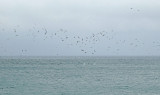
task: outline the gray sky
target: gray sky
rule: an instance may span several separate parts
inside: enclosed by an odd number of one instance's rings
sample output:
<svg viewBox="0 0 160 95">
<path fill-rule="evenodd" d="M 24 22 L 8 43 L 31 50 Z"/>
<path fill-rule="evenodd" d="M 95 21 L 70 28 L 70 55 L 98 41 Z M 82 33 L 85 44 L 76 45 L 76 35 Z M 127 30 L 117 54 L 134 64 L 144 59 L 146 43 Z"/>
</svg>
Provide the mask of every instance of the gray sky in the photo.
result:
<svg viewBox="0 0 160 95">
<path fill-rule="evenodd" d="M 86 56 L 90 55 L 95 56 L 121 56 L 119 55 L 125 56 L 150 55 L 148 56 L 156 55 L 160 55 L 160 4 L 160 0 L 0 0 L 0 56 L 21 56 L 19 55 L 28 56 L 53 56 L 57 55 L 62 56 Z"/>
</svg>

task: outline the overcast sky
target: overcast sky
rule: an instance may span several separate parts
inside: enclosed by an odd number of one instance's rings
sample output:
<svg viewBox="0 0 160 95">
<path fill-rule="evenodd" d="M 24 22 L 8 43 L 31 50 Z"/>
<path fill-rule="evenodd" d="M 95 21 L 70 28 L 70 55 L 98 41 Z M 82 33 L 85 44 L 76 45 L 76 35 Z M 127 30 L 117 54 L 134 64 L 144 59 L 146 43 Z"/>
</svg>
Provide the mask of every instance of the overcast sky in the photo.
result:
<svg viewBox="0 0 160 95">
<path fill-rule="evenodd" d="M 0 56 L 65 56 L 129 56 L 145 56 L 160 55 L 160 0 L 0 0 Z"/>
</svg>

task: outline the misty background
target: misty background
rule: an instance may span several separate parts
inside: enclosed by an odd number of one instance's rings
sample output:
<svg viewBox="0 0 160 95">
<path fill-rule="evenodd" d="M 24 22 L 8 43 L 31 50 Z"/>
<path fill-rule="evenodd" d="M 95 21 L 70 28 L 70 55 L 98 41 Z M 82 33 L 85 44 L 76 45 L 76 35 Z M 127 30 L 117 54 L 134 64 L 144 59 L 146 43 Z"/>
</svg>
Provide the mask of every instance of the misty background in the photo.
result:
<svg viewBox="0 0 160 95">
<path fill-rule="evenodd" d="M 94 0 L 13 0 L 0 0 L 0 56 L 159 56 L 160 54 L 160 2 L 159 0 Z"/>
</svg>

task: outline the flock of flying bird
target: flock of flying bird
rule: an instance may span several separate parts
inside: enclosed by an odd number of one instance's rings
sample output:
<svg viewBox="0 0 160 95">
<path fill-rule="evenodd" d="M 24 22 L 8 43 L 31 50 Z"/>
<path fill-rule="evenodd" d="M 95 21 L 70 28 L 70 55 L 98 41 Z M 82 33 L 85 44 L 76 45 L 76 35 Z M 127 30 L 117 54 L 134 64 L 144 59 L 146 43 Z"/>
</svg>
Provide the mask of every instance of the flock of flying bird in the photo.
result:
<svg viewBox="0 0 160 95">
<path fill-rule="evenodd" d="M 103 32 L 95 33 L 91 33 L 93 34 L 86 36 L 76 35 L 70 34 L 67 30 L 60 28 L 62 29 L 60 29 L 56 32 L 50 32 L 44 27 L 43 27 L 40 29 L 36 28 L 36 24 L 32 29 L 29 30 L 32 32 L 32 36 L 35 41 L 36 39 L 39 35 L 43 35 L 43 38 L 42 38 L 44 41 L 50 39 L 58 38 L 60 42 L 62 42 L 69 46 L 78 46 L 81 52 L 83 52 L 85 54 L 94 54 L 96 53 L 96 49 L 94 47 L 95 44 L 99 42 L 102 38 L 102 37 L 106 37 L 109 40 L 113 39 L 113 35 L 111 37 L 109 36 L 110 34 L 114 34 L 114 32 L 112 29 L 111 32 L 101 31 Z M 17 34 L 17 30 L 15 29 L 12 30 L 15 32 L 15 37 L 21 36 Z M 26 49 L 22 49 L 22 52 L 27 52 L 27 50 Z"/>
<path fill-rule="evenodd" d="M 91 33 L 91 34 L 86 36 L 69 34 L 70 33 L 66 30 L 61 28 L 56 32 L 49 32 L 47 28 L 43 27 L 38 27 L 38 29 L 36 25 L 35 25 L 31 28 L 33 29 L 29 29 L 34 40 L 36 40 L 36 36 L 37 37 L 41 35 L 42 36 L 43 34 L 43 38 L 42 38 L 44 41 L 48 39 L 58 38 L 60 42 L 62 42 L 70 46 L 78 46 L 81 52 L 83 52 L 85 54 L 92 54 L 92 55 L 96 53 L 97 51 L 95 47 L 96 44 L 101 41 L 101 39 L 105 38 L 106 39 L 109 41 L 113 40 L 116 34 L 116 32 L 114 30 L 106 31 L 105 30 L 97 33 Z M 139 46 L 140 45 L 144 45 L 145 43 L 141 41 L 137 38 L 135 38 L 133 42 L 128 42 L 128 41 L 124 39 L 125 40 L 119 40 L 114 43 L 117 44 L 121 44 L 119 45 L 125 44 L 131 46 L 135 48 Z M 12 30 L 15 33 L 15 37 L 20 37 L 21 35 L 17 33 L 19 33 L 17 28 L 21 27 L 19 26 L 21 25 L 17 25 L 17 27 Z M 156 47 L 160 47 L 160 42 L 158 41 L 153 41 L 152 44 Z M 25 49 L 22 49 L 21 52 L 23 53 L 25 53 L 29 50 Z M 132 10 L 139 12 L 141 10 L 137 9 L 137 10 L 132 8 L 129 9 Z M 108 50 L 112 48 L 112 46 L 108 46 L 107 49 Z M 116 48 L 117 53 L 119 50 L 120 52 L 120 48 Z M 2 28 L 1 31 L 4 32 L 5 30 L 6 29 Z"/>
<path fill-rule="evenodd" d="M 36 40 L 36 36 L 37 37 L 40 35 L 42 36 L 43 34 L 43 38 L 42 38 L 44 41 L 48 39 L 51 39 L 58 38 L 60 43 L 61 42 L 62 42 L 69 46 L 78 46 L 81 52 L 83 52 L 85 54 L 89 54 L 94 55 L 97 51 L 95 47 L 95 45 L 99 43 L 103 38 L 107 39 L 107 40 L 112 42 L 112 39 L 113 41 L 115 34 L 116 36 L 116 32 L 113 30 L 111 30 L 107 32 L 108 31 L 103 31 L 96 33 L 91 33 L 91 34 L 87 36 L 75 35 L 72 34 L 72 36 L 67 30 L 63 29 L 60 29 L 56 32 L 50 32 L 44 27 L 40 29 L 36 28 L 36 26 L 33 26 L 33 29 L 30 29 L 30 30 L 32 34 L 31 34 L 34 40 Z M 145 43 L 141 41 L 137 38 L 135 38 L 133 42 L 127 42 L 127 40 L 119 40 L 114 43 L 117 44 L 121 45 L 125 44 L 131 46 L 135 48 L 139 46 L 140 45 L 144 45 Z M 15 37 L 19 37 L 21 36 L 18 32 L 16 28 L 14 28 L 13 31 L 15 33 Z M 152 44 L 154 44 L 155 47 L 160 47 L 160 42 L 156 41 L 153 41 Z M 24 53 L 28 52 L 28 50 L 26 49 L 22 49 L 21 52 Z M 120 50 L 120 48 L 118 47 L 114 50 L 117 52 L 121 51 Z M 112 46 L 108 46 L 107 49 L 108 50 L 112 48 Z M 0 29 L 3 31 L 5 31 L 5 29 Z M 38 34 L 39 32 L 40 34 Z"/>
</svg>

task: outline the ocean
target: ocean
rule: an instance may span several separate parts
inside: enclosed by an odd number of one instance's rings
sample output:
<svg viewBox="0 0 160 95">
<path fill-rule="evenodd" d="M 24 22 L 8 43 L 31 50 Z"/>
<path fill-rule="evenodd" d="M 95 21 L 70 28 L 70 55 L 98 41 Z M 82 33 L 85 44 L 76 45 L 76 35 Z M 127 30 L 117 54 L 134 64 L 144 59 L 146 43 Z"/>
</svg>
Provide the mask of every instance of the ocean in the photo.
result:
<svg viewBox="0 0 160 95">
<path fill-rule="evenodd" d="M 160 95 L 160 57 L 0 57 L 0 95 Z"/>
</svg>

